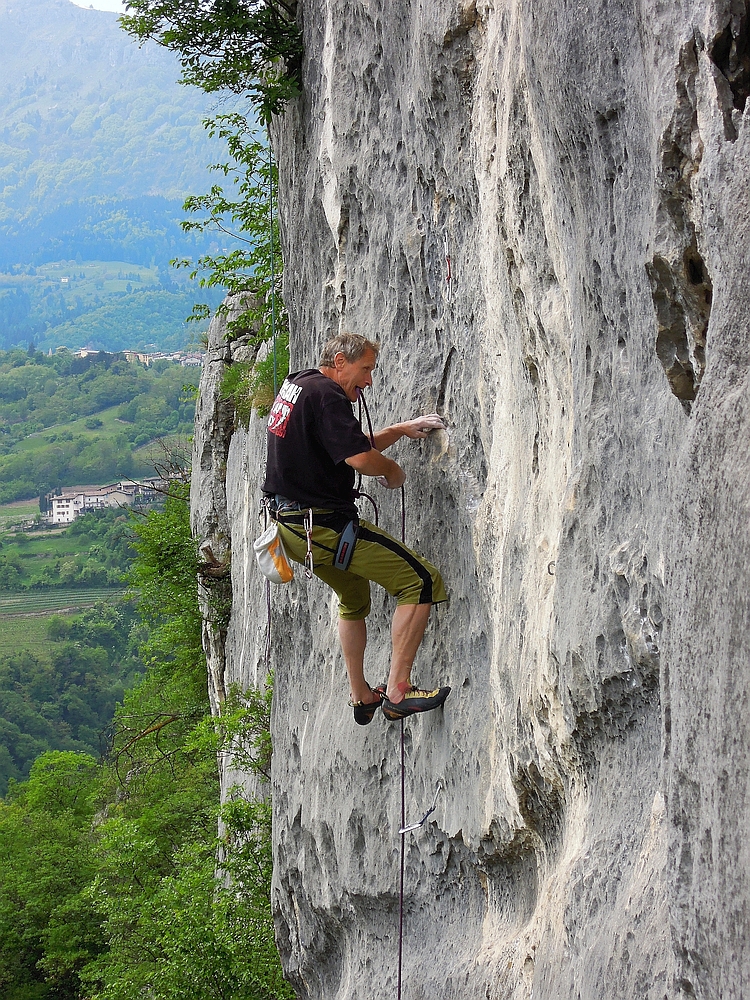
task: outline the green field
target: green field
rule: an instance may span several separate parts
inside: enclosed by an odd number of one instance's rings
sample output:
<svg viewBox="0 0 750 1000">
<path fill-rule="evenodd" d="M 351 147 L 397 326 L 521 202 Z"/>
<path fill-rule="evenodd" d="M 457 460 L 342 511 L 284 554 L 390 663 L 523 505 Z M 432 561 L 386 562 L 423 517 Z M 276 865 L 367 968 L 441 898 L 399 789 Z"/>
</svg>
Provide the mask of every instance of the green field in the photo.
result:
<svg viewBox="0 0 750 1000">
<path fill-rule="evenodd" d="M 89 606 L 93 600 L 124 589 L 122 578 L 128 569 L 132 558 L 132 518 L 129 511 L 118 508 L 108 508 L 80 517 L 67 527 L 34 531 L 6 531 L 0 534 L 0 613 L 44 611 L 58 607 L 80 605 Z"/>
<path fill-rule="evenodd" d="M 130 478 L 140 479 L 154 473 L 148 450 L 137 450 L 157 440 L 188 436 L 192 431 L 194 408 L 193 390 L 185 386 L 195 374 L 163 359 L 148 368 L 108 355 L 77 358 L 67 353 L 50 357 L 38 352 L 0 352 L 0 500 L 10 503 L 48 493 L 58 487 L 110 483 Z M 163 460 L 163 449 L 157 456 Z"/>
<path fill-rule="evenodd" d="M 107 409 L 99 411 L 92 417 L 81 417 L 65 422 L 60 422 L 47 430 L 35 432 L 17 443 L 14 451 L 21 452 L 39 451 L 51 443 L 58 441 L 66 440 L 65 435 L 80 436 L 91 439 L 95 438 L 107 433 L 114 433 L 128 426 L 127 422 L 117 419 L 118 406 L 112 406 Z M 101 426 L 92 427 L 87 425 L 87 421 L 91 423 L 95 420 L 101 421 Z"/>
<path fill-rule="evenodd" d="M 47 614 L 68 612 L 73 613 L 84 608 L 91 607 L 99 601 L 113 601 L 121 599 L 125 592 L 125 588 L 87 588 L 71 589 L 57 588 L 46 592 L 15 594 L 0 594 L 0 622 L 13 621 L 31 615 L 37 616 Z"/>
<path fill-rule="evenodd" d="M 79 298 L 84 305 L 92 306 L 102 294 L 125 293 L 136 289 L 159 288 L 158 269 L 117 261 L 61 261 L 39 265 L 29 273 L 14 274 L 0 273 L 0 291 L 7 288 L 22 288 L 28 291 L 37 290 L 46 293 L 54 291 L 62 296 L 66 306 L 72 306 Z"/>
<path fill-rule="evenodd" d="M 47 629 L 49 620 L 47 616 L 35 616 L 21 615 L 5 616 L 0 613 L 0 647 L 5 653 L 10 652 L 16 653 L 25 650 L 38 657 L 45 657 L 53 650 L 54 644 L 48 637 Z"/>
<path fill-rule="evenodd" d="M 51 444 L 82 438 L 93 441 L 104 436 L 127 432 L 133 425 L 118 417 L 118 411 L 122 408 L 118 405 L 99 411 L 91 417 L 80 417 L 69 421 L 56 424 L 47 430 L 33 433 L 16 445 L 14 449 L 16 453 L 28 453 L 42 451 Z M 154 469 L 147 459 L 147 449 L 157 440 L 163 441 L 167 447 L 187 441 L 186 435 L 155 435 L 154 440 L 133 448 L 133 454 L 139 456 L 143 467 L 138 474 L 153 476 Z M 6 507 L 12 505 L 1 505 L 0 512 Z"/>
<path fill-rule="evenodd" d="M 46 579 L 42 571 L 55 565 L 60 559 L 86 556 L 90 543 L 67 533 L 65 528 L 57 528 L 39 532 L 7 532 L 2 537 L 0 551 L 3 556 L 16 560 L 20 575 L 18 582 L 20 587 L 31 586 Z M 0 607 L 2 604 L 2 589 L 0 589 Z"/>
<path fill-rule="evenodd" d="M 18 501 L 12 503 L 0 505 L 0 534 L 10 528 L 14 527 L 34 518 L 39 512 L 39 507 L 38 498 L 28 500 Z"/>
<path fill-rule="evenodd" d="M 123 597 L 124 590 L 111 588 L 92 588 L 72 590 L 58 589 L 46 592 L 5 595 L 0 596 L 0 650 L 4 653 L 26 650 L 37 656 L 46 656 L 54 647 L 54 642 L 48 638 L 47 628 L 51 614 L 74 614 L 103 601 L 110 603 Z"/>
<path fill-rule="evenodd" d="M 133 425 L 119 418 L 117 414 L 120 409 L 119 405 L 99 411 L 93 416 L 81 417 L 57 424 L 47 430 L 34 433 L 16 444 L 14 450 L 16 454 L 38 454 L 53 445 L 80 439 L 93 443 L 105 437 L 126 433 L 131 430 Z M 137 478 L 152 476 L 154 472 L 153 463 L 149 461 L 148 443 L 131 450 L 136 462 L 132 470 L 132 475 Z"/>
</svg>

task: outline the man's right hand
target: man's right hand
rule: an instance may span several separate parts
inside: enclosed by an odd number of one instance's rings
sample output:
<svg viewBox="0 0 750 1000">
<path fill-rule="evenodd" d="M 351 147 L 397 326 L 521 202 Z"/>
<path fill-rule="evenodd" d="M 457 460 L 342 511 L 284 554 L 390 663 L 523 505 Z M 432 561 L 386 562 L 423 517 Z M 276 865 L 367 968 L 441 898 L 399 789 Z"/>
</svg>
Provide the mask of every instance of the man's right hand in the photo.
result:
<svg viewBox="0 0 750 1000">
<path fill-rule="evenodd" d="M 398 489 L 404 484 L 406 477 L 405 472 L 398 464 L 375 449 L 372 449 L 346 459 L 347 464 L 363 475 L 377 478 L 389 489 Z"/>
</svg>

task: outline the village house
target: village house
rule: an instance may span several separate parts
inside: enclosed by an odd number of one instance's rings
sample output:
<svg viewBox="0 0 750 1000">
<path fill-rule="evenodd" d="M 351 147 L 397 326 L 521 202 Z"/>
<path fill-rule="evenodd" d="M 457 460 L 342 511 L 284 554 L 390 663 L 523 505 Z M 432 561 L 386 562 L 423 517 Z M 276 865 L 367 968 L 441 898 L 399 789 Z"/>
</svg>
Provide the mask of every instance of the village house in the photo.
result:
<svg viewBox="0 0 750 1000">
<path fill-rule="evenodd" d="M 71 523 L 81 514 L 109 507 L 130 507 L 137 501 L 151 501 L 157 496 L 164 484 L 157 478 L 138 483 L 126 481 L 102 486 L 86 486 L 63 488 L 40 499 L 40 510 L 50 525 L 63 525 Z"/>
</svg>

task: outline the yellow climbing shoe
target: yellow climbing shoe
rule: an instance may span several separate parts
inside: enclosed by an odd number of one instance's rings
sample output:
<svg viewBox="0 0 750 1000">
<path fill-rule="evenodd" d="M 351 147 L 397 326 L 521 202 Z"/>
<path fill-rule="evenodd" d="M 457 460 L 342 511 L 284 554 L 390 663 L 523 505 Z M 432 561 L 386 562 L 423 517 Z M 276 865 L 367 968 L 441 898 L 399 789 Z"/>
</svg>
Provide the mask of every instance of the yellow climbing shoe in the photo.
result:
<svg viewBox="0 0 750 1000">
<path fill-rule="evenodd" d="M 383 713 L 387 719 L 394 721 L 415 714 L 429 711 L 442 706 L 452 689 L 447 686 L 429 691 L 413 687 L 405 693 L 403 700 L 397 704 L 384 697 L 382 704 Z"/>
</svg>

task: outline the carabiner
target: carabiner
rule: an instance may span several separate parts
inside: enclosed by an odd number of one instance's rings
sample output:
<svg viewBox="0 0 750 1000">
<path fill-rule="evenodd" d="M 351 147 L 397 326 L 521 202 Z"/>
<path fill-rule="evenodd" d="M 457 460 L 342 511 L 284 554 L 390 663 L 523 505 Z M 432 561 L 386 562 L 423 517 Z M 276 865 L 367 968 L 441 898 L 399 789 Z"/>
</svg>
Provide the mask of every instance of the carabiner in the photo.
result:
<svg viewBox="0 0 750 1000">
<path fill-rule="evenodd" d="M 314 572 L 314 563 L 312 549 L 313 515 L 313 509 L 309 508 L 306 512 L 304 518 L 304 526 L 307 542 L 307 550 L 305 558 L 305 572 L 307 579 L 312 579 Z"/>
</svg>

